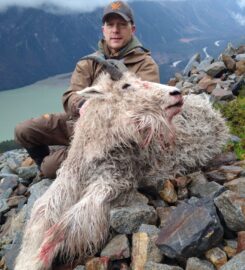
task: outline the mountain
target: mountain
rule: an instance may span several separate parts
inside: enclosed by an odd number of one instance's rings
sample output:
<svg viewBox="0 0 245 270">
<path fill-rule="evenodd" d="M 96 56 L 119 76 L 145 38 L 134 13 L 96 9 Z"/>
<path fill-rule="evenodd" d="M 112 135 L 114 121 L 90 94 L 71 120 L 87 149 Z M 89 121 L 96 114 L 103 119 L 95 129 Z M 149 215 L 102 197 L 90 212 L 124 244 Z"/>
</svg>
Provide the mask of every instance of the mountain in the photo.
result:
<svg viewBox="0 0 245 270">
<path fill-rule="evenodd" d="M 94 51 L 97 47 L 98 40 L 101 36 L 101 19 L 102 9 L 97 9 L 92 12 L 72 14 L 60 14 L 50 13 L 40 9 L 13 7 L 0 13 L 0 91 L 19 87 L 56 74 L 71 72 L 79 58 Z M 208 52 L 215 57 L 226 45 L 229 40 L 237 42 L 245 36 L 243 21 L 238 22 L 239 17 L 234 15 L 245 16 L 245 9 L 241 9 L 234 0 L 209 0 L 163 1 L 158 0 L 154 1 L 136 1 L 131 3 L 136 19 L 137 35 L 146 48 L 150 48 L 155 59 L 160 66 L 162 82 L 166 81 L 178 68 L 182 68 L 191 55 L 197 51 L 201 52 L 204 47 L 208 47 Z M 181 61 L 177 69 L 171 65 L 176 61 Z M 216 40 L 220 40 L 221 48 L 214 45 Z"/>
</svg>

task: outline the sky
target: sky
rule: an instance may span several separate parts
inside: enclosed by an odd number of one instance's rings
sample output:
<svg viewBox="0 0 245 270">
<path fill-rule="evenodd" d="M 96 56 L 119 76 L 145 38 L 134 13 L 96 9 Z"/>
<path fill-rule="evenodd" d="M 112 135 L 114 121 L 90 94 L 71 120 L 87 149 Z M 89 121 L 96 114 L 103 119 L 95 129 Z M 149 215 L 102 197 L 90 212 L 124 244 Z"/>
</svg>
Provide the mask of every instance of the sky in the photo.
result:
<svg viewBox="0 0 245 270">
<path fill-rule="evenodd" d="M 0 11 L 5 11 L 8 7 L 13 6 L 28 7 L 32 7 L 39 8 L 43 6 L 51 5 L 54 7 L 52 11 L 65 12 L 65 13 L 72 12 L 83 12 L 88 11 L 86 12 L 92 11 L 98 7 L 102 7 L 108 4 L 112 0 L 90 0 L 92 1 L 84 0 L 68 0 L 70 1 L 64 0 L 0 0 Z M 234 0 L 241 8 L 245 8 L 245 0 Z M 130 0 L 128 2 L 132 1 L 134 0 Z"/>
</svg>

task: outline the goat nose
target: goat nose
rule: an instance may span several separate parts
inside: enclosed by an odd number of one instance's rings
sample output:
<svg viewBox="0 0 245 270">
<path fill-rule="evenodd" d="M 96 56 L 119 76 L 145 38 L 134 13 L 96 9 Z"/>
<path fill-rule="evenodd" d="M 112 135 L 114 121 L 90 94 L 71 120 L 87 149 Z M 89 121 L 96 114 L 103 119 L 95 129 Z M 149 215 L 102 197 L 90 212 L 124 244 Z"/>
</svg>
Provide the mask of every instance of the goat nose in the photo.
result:
<svg viewBox="0 0 245 270">
<path fill-rule="evenodd" d="M 181 94 L 180 90 L 176 89 L 175 89 L 171 91 L 170 94 L 170 95 L 174 96 L 178 95 L 182 95 Z"/>
</svg>

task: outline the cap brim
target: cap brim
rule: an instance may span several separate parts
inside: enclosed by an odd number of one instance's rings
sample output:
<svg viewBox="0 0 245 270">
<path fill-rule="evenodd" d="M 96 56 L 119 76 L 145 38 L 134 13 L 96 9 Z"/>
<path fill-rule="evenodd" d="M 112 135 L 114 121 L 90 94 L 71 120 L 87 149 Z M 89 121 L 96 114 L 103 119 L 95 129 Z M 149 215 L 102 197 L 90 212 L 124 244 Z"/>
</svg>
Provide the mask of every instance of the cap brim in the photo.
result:
<svg viewBox="0 0 245 270">
<path fill-rule="evenodd" d="M 129 17 L 124 14 L 120 12 L 112 11 L 114 12 L 110 12 L 104 15 L 102 19 L 103 24 L 105 22 L 107 17 L 113 14 L 116 14 L 122 17 L 125 21 L 130 22 L 131 20 Z"/>
</svg>

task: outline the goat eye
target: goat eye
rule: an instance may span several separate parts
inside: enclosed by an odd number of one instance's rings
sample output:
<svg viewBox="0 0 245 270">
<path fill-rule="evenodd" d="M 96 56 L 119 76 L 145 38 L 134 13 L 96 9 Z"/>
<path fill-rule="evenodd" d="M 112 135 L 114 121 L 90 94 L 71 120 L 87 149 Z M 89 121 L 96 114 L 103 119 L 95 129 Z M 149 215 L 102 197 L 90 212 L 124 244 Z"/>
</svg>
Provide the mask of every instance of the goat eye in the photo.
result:
<svg viewBox="0 0 245 270">
<path fill-rule="evenodd" d="M 122 87 L 122 89 L 127 89 L 130 85 L 131 84 L 125 83 Z"/>
</svg>

